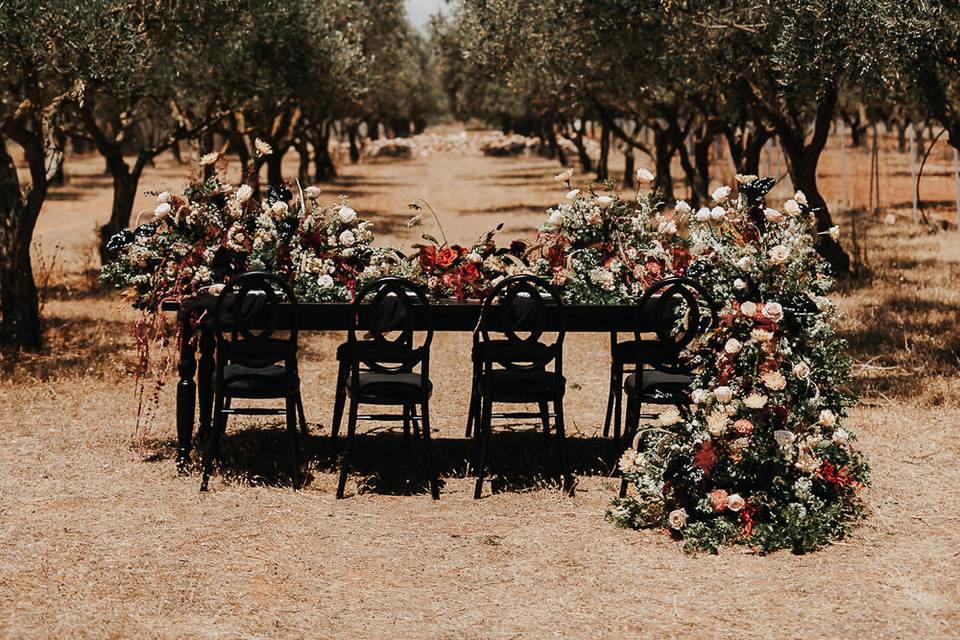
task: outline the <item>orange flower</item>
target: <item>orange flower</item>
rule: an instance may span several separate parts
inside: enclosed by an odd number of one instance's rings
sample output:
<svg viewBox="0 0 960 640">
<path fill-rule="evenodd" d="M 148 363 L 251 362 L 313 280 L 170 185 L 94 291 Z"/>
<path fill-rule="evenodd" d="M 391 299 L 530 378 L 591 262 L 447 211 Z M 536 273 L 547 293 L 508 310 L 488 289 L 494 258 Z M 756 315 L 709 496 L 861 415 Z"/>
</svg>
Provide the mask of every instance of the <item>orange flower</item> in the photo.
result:
<svg viewBox="0 0 960 640">
<path fill-rule="evenodd" d="M 728 493 L 722 489 L 716 489 L 709 494 L 711 506 L 715 512 L 723 512 L 727 507 Z"/>
<path fill-rule="evenodd" d="M 436 265 L 443 269 L 449 268 L 458 257 L 458 253 L 456 249 L 452 247 L 447 246 L 440 249 L 440 250 L 436 255 Z"/>
</svg>

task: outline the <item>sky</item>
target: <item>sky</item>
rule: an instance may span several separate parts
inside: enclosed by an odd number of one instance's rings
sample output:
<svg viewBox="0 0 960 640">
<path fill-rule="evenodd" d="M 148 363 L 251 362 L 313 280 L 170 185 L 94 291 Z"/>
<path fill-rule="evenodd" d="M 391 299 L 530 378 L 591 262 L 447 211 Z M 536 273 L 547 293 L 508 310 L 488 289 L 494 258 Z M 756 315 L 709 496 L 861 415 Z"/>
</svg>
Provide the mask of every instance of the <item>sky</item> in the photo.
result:
<svg viewBox="0 0 960 640">
<path fill-rule="evenodd" d="M 439 10 L 446 12 L 447 9 L 445 0 L 405 0 L 407 14 L 409 19 L 412 24 L 421 29 L 425 27 L 430 16 L 435 14 Z"/>
</svg>

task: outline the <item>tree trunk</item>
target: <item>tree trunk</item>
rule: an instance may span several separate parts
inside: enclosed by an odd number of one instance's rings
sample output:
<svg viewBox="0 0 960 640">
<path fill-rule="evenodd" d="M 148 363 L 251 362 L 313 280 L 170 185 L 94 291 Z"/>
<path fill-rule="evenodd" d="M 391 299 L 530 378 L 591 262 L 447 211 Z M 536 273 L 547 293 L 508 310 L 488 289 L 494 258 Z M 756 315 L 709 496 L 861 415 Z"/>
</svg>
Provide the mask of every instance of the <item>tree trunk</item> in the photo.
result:
<svg viewBox="0 0 960 640">
<path fill-rule="evenodd" d="M 7 347 L 36 351 L 43 347 L 39 308 L 39 296 L 33 277 L 30 250 L 33 232 L 48 186 L 44 161 L 42 137 L 30 135 L 32 141 L 23 143 L 32 178 L 32 187 L 27 198 L 23 197 L 14 161 L 6 149 L 6 141 L 0 138 L 0 344 Z"/>
<path fill-rule="evenodd" d="M 668 133 L 659 127 L 654 127 L 654 147 L 655 151 L 654 158 L 656 171 L 655 188 L 659 191 L 666 202 L 671 202 L 675 201 L 673 182 L 671 174 L 671 165 L 674 149 Z"/>
<path fill-rule="evenodd" d="M 692 204 L 698 205 L 701 201 L 706 202 L 710 196 L 710 148 L 713 143 L 713 137 L 712 133 L 708 131 L 701 137 L 695 140 L 693 146 L 693 162 L 695 169 L 693 188 L 693 192 L 696 197 L 697 202 Z"/>
<path fill-rule="evenodd" d="M 609 174 L 608 170 L 610 143 L 610 130 L 606 116 L 603 116 L 601 126 L 600 149 L 600 156 L 597 164 L 596 173 L 598 180 L 606 180 Z"/>
<path fill-rule="evenodd" d="M 624 188 L 634 188 L 635 170 L 635 157 L 633 148 L 627 144 L 625 152 L 625 165 L 623 182 L 624 184 Z"/>
<path fill-rule="evenodd" d="M 310 155 L 308 146 L 304 137 L 299 137 L 295 145 L 299 160 L 298 167 L 298 178 L 302 186 L 309 185 L 310 179 L 309 171 L 310 165 Z"/>
<path fill-rule="evenodd" d="M 349 155 L 351 163 L 355 164 L 359 162 L 360 158 L 360 152 L 358 142 L 359 123 L 352 123 L 347 126 L 347 132 L 349 144 Z"/>
<path fill-rule="evenodd" d="M 331 178 L 335 178 L 337 174 L 336 169 L 329 152 L 329 138 L 330 134 L 329 125 L 325 124 L 320 130 L 315 130 L 313 141 L 314 153 L 315 181 L 319 182 Z"/>
<path fill-rule="evenodd" d="M 266 157 L 267 173 L 267 182 L 268 186 L 279 186 L 283 184 L 283 179 L 282 162 L 286 149 L 280 149 L 274 146 L 274 152 Z"/>
<path fill-rule="evenodd" d="M 110 220 L 99 229 L 99 248 L 101 264 L 105 264 L 112 258 L 107 250 L 107 244 L 112 236 L 129 226 L 137 188 L 142 168 L 146 162 L 145 158 L 140 158 L 132 171 L 121 155 L 118 151 L 108 157 L 107 162 L 113 181 L 113 199 Z"/>
<path fill-rule="evenodd" d="M 579 163 L 583 172 L 587 173 L 592 171 L 592 161 L 586 149 L 583 136 L 583 130 L 582 128 L 576 131 L 576 135 L 571 140 L 577 150 Z"/>
</svg>

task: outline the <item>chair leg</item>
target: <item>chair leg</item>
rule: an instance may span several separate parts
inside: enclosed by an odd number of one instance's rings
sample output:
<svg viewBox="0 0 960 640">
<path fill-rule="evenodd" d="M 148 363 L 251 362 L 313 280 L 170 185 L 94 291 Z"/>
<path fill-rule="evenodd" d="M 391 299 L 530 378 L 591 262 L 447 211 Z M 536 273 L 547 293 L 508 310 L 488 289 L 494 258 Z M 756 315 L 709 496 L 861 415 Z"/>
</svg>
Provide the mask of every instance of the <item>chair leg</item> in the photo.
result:
<svg viewBox="0 0 960 640">
<path fill-rule="evenodd" d="M 542 425 L 544 442 L 545 446 L 549 444 L 549 433 L 550 429 L 549 424 L 549 403 L 545 401 L 539 403 L 539 408 Z"/>
<path fill-rule="evenodd" d="M 625 436 L 625 443 L 628 448 L 632 446 L 632 441 L 639 427 L 640 415 L 642 411 L 642 402 L 637 398 L 630 396 L 627 400 Z M 620 485 L 619 498 L 626 498 L 629 484 L 625 476 L 622 476 Z"/>
<path fill-rule="evenodd" d="M 618 367 L 614 377 L 615 383 L 614 387 L 616 392 L 614 404 L 614 443 L 618 445 L 620 441 L 621 433 L 622 407 L 623 385 L 623 372 L 622 367 Z"/>
<path fill-rule="evenodd" d="M 298 397 L 290 397 L 286 399 L 286 425 L 291 444 L 292 465 L 291 474 L 294 492 L 300 487 L 299 479 L 299 435 L 297 425 L 297 421 Z"/>
<path fill-rule="evenodd" d="M 421 445 L 423 451 L 424 465 L 426 478 L 430 485 L 432 499 L 439 500 L 439 482 L 435 470 L 433 458 L 430 431 L 429 413 L 428 400 L 422 401 L 422 420 L 420 421 Z M 414 426 L 417 427 L 417 421 L 414 417 Z"/>
<path fill-rule="evenodd" d="M 224 411 L 225 405 L 229 403 L 229 398 L 225 399 L 218 391 L 215 395 L 213 412 L 213 416 L 211 432 L 208 437 L 203 458 L 203 465 L 202 478 L 200 491 L 208 491 L 209 478 L 212 473 L 214 459 L 219 457 L 219 448 L 221 440 L 226 428 L 227 415 Z"/>
<path fill-rule="evenodd" d="M 345 362 L 341 361 L 338 368 L 333 417 L 330 436 L 331 441 L 335 442 L 338 436 L 346 400 L 346 392 L 345 388 L 346 382 L 346 375 L 348 368 Z"/>
<path fill-rule="evenodd" d="M 618 391 L 616 388 L 616 368 L 619 364 L 614 360 L 612 360 L 610 370 L 608 396 L 605 415 L 603 434 L 604 439 L 609 437 L 611 422 L 614 408 L 615 398 Z"/>
<path fill-rule="evenodd" d="M 474 364 L 471 382 L 471 394 L 468 409 L 468 414 L 465 433 L 465 437 L 470 438 L 474 429 L 477 425 L 479 420 L 480 406 L 480 400 L 477 387 L 480 371 L 478 367 Z"/>
<path fill-rule="evenodd" d="M 299 422 L 300 430 L 303 435 L 309 435 L 309 430 L 305 416 L 302 400 L 302 396 L 298 391 L 296 398 L 296 409 Z"/>
<path fill-rule="evenodd" d="M 403 434 L 404 442 L 406 445 L 409 441 L 411 427 L 411 413 L 409 405 L 404 405 L 402 413 L 403 417 Z"/>
<path fill-rule="evenodd" d="M 355 435 L 358 410 L 358 404 L 355 400 L 351 400 L 349 412 L 347 438 L 346 447 L 341 462 L 341 466 L 336 496 L 339 500 L 344 497 L 344 492 L 347 479 L 349 464 L 349 460 Z"/>
<path fill-rule="evenodd" d="M 475 472 L 476 478 L 475 483 L 474 498 L 479 499 L 482 494 L 488 445 L 490 437 L 492 409 L 492 400 L 488 398 L 484 398 L 482 402 L 482 406 L 479 418 L 478 431 L 475 438 L 476 442 Z"/>
<path fill-rule="evenodd" d="M 573 483 L 573 478 L 568 468 L 565 447 L 565 430 L 563 412 L 563 402 L 562 397 L 554 400 L 556 430 L 558 450 L 558 461 L 563 483 L 563 490 L 572 496 L 574 492 Z"/>
</svg>

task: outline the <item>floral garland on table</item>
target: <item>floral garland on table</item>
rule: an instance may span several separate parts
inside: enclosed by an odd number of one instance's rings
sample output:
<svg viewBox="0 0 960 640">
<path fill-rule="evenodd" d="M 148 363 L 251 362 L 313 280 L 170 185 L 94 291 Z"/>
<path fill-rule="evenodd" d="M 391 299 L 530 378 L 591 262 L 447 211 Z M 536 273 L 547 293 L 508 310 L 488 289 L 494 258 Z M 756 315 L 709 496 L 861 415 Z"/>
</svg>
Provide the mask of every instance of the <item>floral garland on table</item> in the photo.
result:
<svg viewBox="0 0 960 640">
<path fill-rule="evenodd" d="M 530 263 L 533 271 L 561 288 L 566 302 L 584 304 L 628 304 L 636 301 L 647 287 L 668 273 L 682 273 L 689 262 L 690 256 L 685 239 L 679 235 L 676 221 L 660 216 L 659 209 L 663 207 L 656 192 L 641 194 L 639 190 L 633 202 L 624 199 L 612 189 L 612 182 L 575 189 L 571 182 L 574 170 L 568 169 L 555 177 L 556 181 L 564 183 L 568 191 L 563 202 L 547 211 L 547 219 L 538 229 L 539 258 Z M 653 182 L 654 176 L 642 168 L 637 175 L 640 184 Z"/>
<path fill-rule="evenodd" d="M 614 500 L 607 516 L 622 527 L 664 527 L 690 551 L 716 551 L 721 544 L 741 543 L 761 553 L 784 548 L 799 552 L 811 551 L 847 534 L 853 521 L 865 515 L 859 493 L 868 480 L 868 465 L 852 444 L 853 435 L 840 424 L 855 399 L 843 390 L 851 377 L 845 342 L 836 334 L 834 308 L 826 295 L 832 284 L 827 265 L 817 253 L 817 234 L 811 211 L 800 191 L 779 209 L 765 207 L 764 197 L 774 180 L 743 176 L 738 198 L 732 200 L 729 186 L 714 191 L 714 207 L 692 212 L 678 202 L 676 218 L 688 218 L 690 250 L 695 259 L 690 269 L 722 305 L 719 325 L 708 335 L 698 356 L 691 411 L 666 410 L 654 423 L 643 425 L 618 467 L 634 487 L 634 496 Z"/>
</svg>

